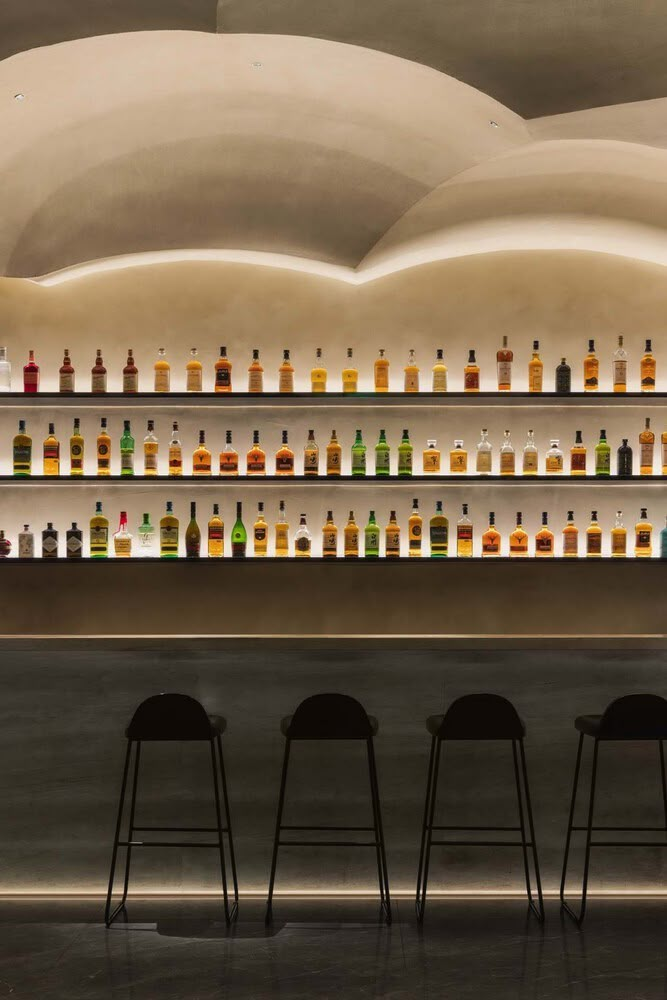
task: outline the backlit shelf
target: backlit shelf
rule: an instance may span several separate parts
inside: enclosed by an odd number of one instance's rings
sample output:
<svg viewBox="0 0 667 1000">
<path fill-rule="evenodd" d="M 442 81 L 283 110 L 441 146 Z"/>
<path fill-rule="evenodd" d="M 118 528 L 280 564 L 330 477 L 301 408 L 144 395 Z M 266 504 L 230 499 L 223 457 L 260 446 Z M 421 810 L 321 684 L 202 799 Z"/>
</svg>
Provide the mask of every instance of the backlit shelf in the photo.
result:
<svg viewBox="0 0 667 1000">
<path fill-rule="evenodd" d="M 184 475 L 180 477 L 160 476 L 153 477 L 137 476 L 45 476 L 15 477 L 11 475 L 0 475 L 0 484 L 26 488 L 31 486 L 54 487 L 78 487 L 83 485 L 143 487 L 222 486 L 229 490 L 239 487 L 274 487 L 305 486 L 309 489 L 336 487 L 340 485 L 374 489 L 378 487 L 410 487 L 420 485 L 474 487 L 493 485 L 526 487 L 540 485 L 560 487 L 573 486 L 627 487 L 632 486 L 664 486 L 667 482 L 667 476 L 662 475 L 622 477 L 610 477 L 555 475 L 522 476 L 478 475 L 414 475 L 410 477 L 387 476 L 383 477 L 356 477 L 345 475 L 335 477 L 273 476 L 242 476 L 233 477 Z"/>
<path fill-rule="evenodd" d="M 183 557 L 174 558 L 142 557 L 118 558 L 114 557 L 100 558 L 85 557 L 71 558 L 19 558 L 9 557 L 0 559 L 0 567 L 12 565 L 57 566 L 73 566 L 93 563 L 101 566 L 118 565 L 150 565 L 154 564 L 199 566 L 212 564 L 227 565 L 238 565 L 275 563 L 287 566 L 295 563 L 301 566 L 314 563 L 353 566 L 403 565 L 442 566 L 455 563 L 462 567 L 471 564 L 481 563 L 488 564 L 506 563 L 543 566 L 589 564 L 610 562 L 619 565 L 638 564 L 667 566 L 667 560 L 656 556 L 639 558 L 631 555 L 621 558 L 607 556 L 587 557 L 583 554 L 574 558 L 554 557 L 484 557 L 478 556 L 462 558 L 454 556 L 435 558 L 426 555 L 416 558 L 405 556 L 398 558 L 370 558 L 362 556 L 355 558 L 313 556 L 305 558 L 285 557 L 279 558 L 274 556 L 234 558 L 227 556 L 220 558 L 210 558 L 206 556 L 190 559 Z"/>
</svg>

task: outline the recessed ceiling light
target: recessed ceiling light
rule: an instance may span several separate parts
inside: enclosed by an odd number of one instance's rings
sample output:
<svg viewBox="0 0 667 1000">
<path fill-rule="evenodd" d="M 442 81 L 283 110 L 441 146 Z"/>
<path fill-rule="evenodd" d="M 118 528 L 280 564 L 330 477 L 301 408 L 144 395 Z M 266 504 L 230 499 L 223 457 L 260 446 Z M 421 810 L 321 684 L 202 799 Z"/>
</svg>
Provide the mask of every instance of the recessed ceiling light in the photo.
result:
<svg viewBox="0 0 667 1000">
<path fill-rule="evenodd" d="M 253 68 L 258 69 L 263 67 L 263 63 L 260 61 L 256 61 L 251 64 Z"/>
<path fill-rule="evenodd" d="M 494 120 L 489 120 L 489 124 L 491 127 L 498 128 L 500 127 L 499 123 L 498 123 Z"/>
<path fill-rule="evenodd" d="M 22 93 L 18 93 L 14 95 L 14 99 L 17 101 L 21 101 L 25 100 L 25 95 Z"/>
</svg>

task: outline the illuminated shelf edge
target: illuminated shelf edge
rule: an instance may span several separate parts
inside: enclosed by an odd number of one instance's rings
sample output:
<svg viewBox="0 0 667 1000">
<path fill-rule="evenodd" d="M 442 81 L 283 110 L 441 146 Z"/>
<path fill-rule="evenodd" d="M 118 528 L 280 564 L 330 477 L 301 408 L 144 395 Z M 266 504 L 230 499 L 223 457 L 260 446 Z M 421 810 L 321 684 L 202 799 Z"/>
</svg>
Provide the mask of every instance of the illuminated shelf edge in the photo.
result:
<svg viewBox="0 0 667 1000">
<path fill-rule="evenodd" d="M 519 474 L 512 476 L 488 475 L 426 475 L 420 474 L 407 477 L 389 476 L 383 477 L 323 476 L 312 477 L 298 476 L 192 476 L 98 476 L 94 475 L 74 476 L 41 476 L 17 477 L 10 475 L 0 475 L 0 484 L 20 487 L 37 486 L 49 486 L 60 487 L 88 485 L 107 486 L 129 485 L 136 486 L 200 486 L 225 485 L 231 489 L 237 486 L 260 486 L 283 487 L 309 484 L 308 488 L 328 486 L 383 487 L 420 485 L 473 486 L 477 487 L 487 484 L 510 486 L 556 485 L 597 486 L 664 486 L 667 482 L 667 475 L 660 475 L 623 477 L 552 475 L 524 476 Z"/>
<path fill-rule="evenodd" d="M 96 558 L 89 557 L 27 558 L 6 557 L 0 559 L 0 566 L 9 564 L 22 565 L 64 565 L 88 564 L 111 565 L 140 565 L 164 564 L 201 566 L 207 564 L 256 564 L 275 563 L 284 565 L 313 563 L 336 564 L 355 566 L 384 564 L 391 565 L 405 564 L 414 566 L 463 565 L 482 563 L 498 563 L 550 565 L 558 564 L 573 565 L 584 563 L 588 565 L 603 562 L 611 562 L 615 564 L 659 564 L 667 567 L 667 560 L 657 556 L 647 557 L 638 557 L 631 555 L 624 557 L 601 556 L 592 558 L 583 554 L 576 557 L 537 557 L 533 556 L 521 557 L 500 556 L 488 557 L 477 556 L 471 557 L 433 557 L 425 555 L 420 557 L 378 558 L 360 556 L 355 558 L 313 556 L 304 558 L 267 556 L 263 557 L 249 556 L 242 558 L 223 557 L 215 558 L 204 556 L 198 558 L 174 557 L 118 557 Z"/>
</svg>

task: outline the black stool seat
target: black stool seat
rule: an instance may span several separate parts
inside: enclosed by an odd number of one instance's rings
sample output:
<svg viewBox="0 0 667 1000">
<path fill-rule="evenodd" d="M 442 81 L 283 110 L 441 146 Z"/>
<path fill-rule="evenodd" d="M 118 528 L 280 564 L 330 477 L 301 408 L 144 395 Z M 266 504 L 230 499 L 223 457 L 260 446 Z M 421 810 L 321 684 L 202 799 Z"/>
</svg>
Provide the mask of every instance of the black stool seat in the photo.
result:
<svg viewBox="0 0 667 1000">
<path fill-rule="evenodd" d="M 125 736 L 130 739 L 131 733 L 135 734 L 131 738 L 140 739 L 145 742 L 154 741 L 175 741 L 183 739 L 191 740 L 206 739 L 210 739 L 212 735 L 195 737 L 191 736 L 186 738 L 180 736 L 168 735 L 152 735 L 150 730 L 146 730 L 144 735 L 140 737 L 136 734 L 136 730 L 132 730 L 130 725 L 125 729 Z M 217 715 L 207 715 L 210 733 L 214 736 L 221 735 L 226 731 L 227 725 L 227 721 L 224 717 Z"/>
<path fill-rule="evenodd" d="M 584 715 L 580 716 L 575 719 L 575 728 L 581 733 L 593 737 L 598 737 L 603 716 L 599 714 L 597 715 Z"/>
<path fill-rule="evenodd" d="M 484 724 L 485 720 L 481 717 L 474 720 L 474 725 L 470 727 L 466 726 L 458 726 L 449 728 L 444 725 L 446 716 L 442 714 L 428 717 L 426 721 L 426 728 L 431 735 L 441 739 L 476 740 L 495 740 L 523 738 L 526 734 L 526 727 L 522 719 L 517 715 L 518 727 L 515 722 L 508 726 L 501 724 L 499 720 L 492 728 Z"/>
<path fill-rule="evenodd" d="M 294 715 L 283 717 L 280 724 L 281 733 L 287 737 L 294 718 Z M 378 733 L 379 725 L 378 720 L 374 716 L 368 715 L 367 718 L 370 725 L 372 735 L 374 736 Z M 346 738 L 344 737 L 332 737 L 329 735 L 324 735 L 319 737 L 315 736 L 308 736 L 309 739 L 318 739 Z M 301 738 L 301 737 L 293 735 L 291 738 Z"/>
</svg>

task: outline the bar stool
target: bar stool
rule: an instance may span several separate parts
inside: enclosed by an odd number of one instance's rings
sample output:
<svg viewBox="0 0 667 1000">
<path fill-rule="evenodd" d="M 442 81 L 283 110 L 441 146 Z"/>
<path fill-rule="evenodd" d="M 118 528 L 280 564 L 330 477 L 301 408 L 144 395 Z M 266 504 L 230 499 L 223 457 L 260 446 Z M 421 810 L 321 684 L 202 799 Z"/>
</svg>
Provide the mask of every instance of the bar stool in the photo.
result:
<svg viewBox="0 0 667 1000">
<path fill-rule="evenodd" d="M 525 726 L 513 705 L 506 698 L 492 694 L 471 694 L 459 698 L 451 704 L 445 715 L 430 716 L 426 721 L 426 727 L 432 738 L 424 810 L 416 896 L 416 909 L 419 922 L 423 921 L 426 902 L 431 846 L 455 846 L 522 847 L 527 897 L 530 909 L 541 923 L 544 919 L 544 906 L 524 746 Z M 511 741 L 517 798 L 519 826 L 488 826 L 434 825 L 439 765 L 443 742 L 462 741 Z M 433 831 L 520 832 L 521 840 L 433 840 Z M 527 848 L 531 849 L 535 875 L 537 903 L 533 897 Z M 523 796 L 525 801 L 530 837 L 526 835 Z"/>
<path fill-rule="evenodd" d="M 286 739 L 276 821 L 267 905 L 266 923 L 272 920 L 272 904 L 279 847 L 375 847 L 381 905 L 387 925 L 391 923 L 391 907 L 384 837 L 381 816 L 378 782 L 373 739 L 379 729 L 377 719 L 367 715 L 362 705 L 352 697 L 343 694 L 327 693 L 312 696 L 302 701 L 293 714 L 282 719 L 280 728 Z M 345 740 L 362 741 L 366 743 L 369 773 L 373 826 L 303 826 L 283 825 L 282 821 L 291 744 L 295 741 L 338 741 Z M 330 840 L 324 841 L 281 839 L 281 831 L 370 832 L 374 835 L 371 840 Z"/>
<path fill-rule="evenodd" d="M 578 745 L 560 888 L 561 908 L 580 926 L 585 917 L 591 848 L 621 846 L 642 847 L 667 847 L 667 786 L 663 740 L 667 739 L 667 699 L 651 694 L 638 694 L 621 697 L 611 702 L 602 715 L 583 715 L 576 718 L 574 725 L 580 735 Z M 664 825 L 656 827 L 593 826 L 593 821 L 599 744 L 611 741 L 657 741 L 659 750 L 664 820 Z M 577 914 L 565 900 L 565 891 L 571 836 L 574 831 L 586 831 L 585 855 L 580 908 Z M 574 817 L 584 740 L 587 735 L 594 740 L 591 779 L 588 802 L 587 826 L 574 826 Z M 666 839 L 661 841 L 624 841 L 614 840 L 592 841 L 592 831 L 664 832 Z"/>
<path fill-rule="evenodd" d="M 180 847 L 211 848 L 219 851 L 225 919 L 228 924 L 236 918 L 238 909 L 238 888 L 227 786 L 223 759 L 221 737 L 226 728 L 226 720 L 220 716 L 208 715 L 201 704 L 189 696 L 172 693 L 149 697 L 138 706 L 126 731 L 127 749 L 122 780 L 105 913 L 105 924 L 109 928 L 120 911 L 124 909 L 128 892 L 131 857 L 134 847 Z M 142 742 L 167 742 L 180 741 L 207 742 L 210 748 L 215 806 L 217 823 L 215 827 L 189 827 L 135 826 L 135 812 Z M 146 832 L 217 833 L 215 841 L 135 840 L 133 834 Z M 126 848 L 126 857 L 122 900 L 111 913 L 111 907 L 117 856 L 119 847 Z M 128 836 L 126 840 L 120 840 L 128 774 L 134 746 L 134 763 L 130 807 Z M 230 860 L 233 883 L 233 904 L 229 905 L 224 844 L 224 834 L 228 835 Z M 218 767 L 224 803 L 226 826 L 222 823 Z"/>
</svg>

